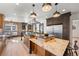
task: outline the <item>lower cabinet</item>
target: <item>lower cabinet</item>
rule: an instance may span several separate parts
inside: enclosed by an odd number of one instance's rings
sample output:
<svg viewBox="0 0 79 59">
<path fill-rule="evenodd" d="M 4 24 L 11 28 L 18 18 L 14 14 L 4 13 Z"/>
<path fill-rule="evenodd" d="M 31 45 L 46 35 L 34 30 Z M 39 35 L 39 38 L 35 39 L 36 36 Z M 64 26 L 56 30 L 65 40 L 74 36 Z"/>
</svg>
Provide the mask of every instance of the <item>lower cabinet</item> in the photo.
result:
<svg viewBox="0 0 79 59">
<path fill-rule="evenodd" d="M 37 51 L 36 44 L 30 41 L 30 54 L 36 54 Z"/>
<path fill-rule="evenodd" d="M 44 49 L 37 45 L 37 53 L 35 53 L 39 56 L 45 56 L 45 49 Z"/>
<path fill-rule="evenodd" d="M 49 52 L 36 44 L 30 41 L 30 53 L 32 54 L 36 54 L 38 56 L 55 56 L 55 55 Z"/>
</svg>

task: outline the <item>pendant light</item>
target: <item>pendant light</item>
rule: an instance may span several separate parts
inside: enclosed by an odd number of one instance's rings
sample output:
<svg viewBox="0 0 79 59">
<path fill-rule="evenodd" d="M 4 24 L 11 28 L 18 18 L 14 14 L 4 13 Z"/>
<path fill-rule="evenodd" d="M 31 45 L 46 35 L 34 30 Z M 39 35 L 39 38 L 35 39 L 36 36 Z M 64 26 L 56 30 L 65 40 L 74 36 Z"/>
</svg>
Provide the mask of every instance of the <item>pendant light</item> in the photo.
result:
<svg viewBox="0 0 79 59">
<path fill-rule="evenodd" d="M 52 7 L 51 3 L 44 3 L 42 6 L 42 11 L 47 12 L 51 10 L 52 8 Z"/>
<path fill-rule="evenodd" d="M 35 18 L 36 18 L 37 15 L 34 11 L 35 4 L 31 5 L 33 6 L 33 11 L 30 15 L 30 17 Z"/>
<path fill-rule="evenodd" d="M 55 14 L 54 12 L 53 17 L 59 17 L 61 15 L 60 12 L 57 11 L 57 7 L 58 3 L 55 3 L 56 9 Z"/>
</svg>

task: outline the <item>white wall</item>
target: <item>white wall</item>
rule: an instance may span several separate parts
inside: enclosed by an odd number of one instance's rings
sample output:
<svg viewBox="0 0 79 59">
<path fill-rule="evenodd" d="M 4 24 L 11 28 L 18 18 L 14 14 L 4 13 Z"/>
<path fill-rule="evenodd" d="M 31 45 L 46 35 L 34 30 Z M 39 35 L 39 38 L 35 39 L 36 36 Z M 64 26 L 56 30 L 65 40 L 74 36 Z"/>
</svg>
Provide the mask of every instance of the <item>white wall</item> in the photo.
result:
<svg viewBox="0 0 79 59">
<path fill-rule="evenodd" d="M 75 40 L 79 41 L 79 39 L 78 39 L 74 37 L 79 37 L 79 13 L 76 13 L 71 15 L 71 20 L 70 18 L 71 22 L 70 35 L 71 45 L 73 48 L 74 42 Z M 77 28 L 73 30 L 72 27 L 72 25 L 73 25 Z"/>
<path fill-rule="evenodd" d="M 72 22 L 71 20 L 72 24 L 73 25 L 77 28 L 75 30 L 71 29 L 72 33 L 72 37 L 79 37 L 79 13 L 74 13 L 76 14 L 72 14 L 71 18 Z"/>
<path fill-rule="evenodd" d="M 77 29 L 72 29 L 73 35 L 71 36 L 75 37 L 79 37 L 79 20 L 73 20 L 73 26 L 77 27 L 75 28 Z"/>
</svg>

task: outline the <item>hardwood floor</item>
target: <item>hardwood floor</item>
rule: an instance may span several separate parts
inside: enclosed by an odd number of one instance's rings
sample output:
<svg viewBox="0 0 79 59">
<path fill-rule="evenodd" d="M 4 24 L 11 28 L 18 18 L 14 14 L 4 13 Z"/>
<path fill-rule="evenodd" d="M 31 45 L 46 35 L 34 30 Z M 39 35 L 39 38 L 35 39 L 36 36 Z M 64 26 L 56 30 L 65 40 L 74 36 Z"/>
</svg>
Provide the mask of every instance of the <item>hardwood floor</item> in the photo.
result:
<svg viewBox="0 0 79 59">
<path fill-rule="evenodd" d="M 20 41 L 18 40 L 11 41 L 13 40 L 9 41 L 8 42 L 1 55 L 2 56 L 28 56 L 29 55 L 29 51 L 28 48 L 24 45 L 25 44 Z"/>
</svg>

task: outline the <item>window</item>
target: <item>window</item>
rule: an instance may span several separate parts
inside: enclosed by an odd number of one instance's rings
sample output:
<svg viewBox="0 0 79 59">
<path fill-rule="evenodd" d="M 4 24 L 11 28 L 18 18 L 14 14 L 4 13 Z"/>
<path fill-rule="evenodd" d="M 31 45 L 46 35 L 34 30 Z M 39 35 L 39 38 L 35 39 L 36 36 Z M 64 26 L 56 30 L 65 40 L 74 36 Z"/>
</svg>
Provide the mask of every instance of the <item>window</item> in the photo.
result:
<svg viewBox="0 0 79 59">
<path fill-rule="evenodd" d="M 55 37 L 62 38 L 62 35 L 63 31 L 62 33 L 63 29 L 63 25 L 51 25 L 53 26 L 48 26 L 47 29 L 47 33 L 50 35 L 54 35 Z"/>
<path fill-rule="evenodd" d="M 16 26 L 12 26 L 12 31 L 16 31 Z"/>
<path fill-rule="evenodd" d="M 14 35 L 12 34 L 16 32 L 17 34 L 16 30 L 17 32 L 17 29 L 16 24 L 10 23 L 9 24 L 5 24 L 4 29 L 4 34 L 10 35 Z"/>
</svg>

